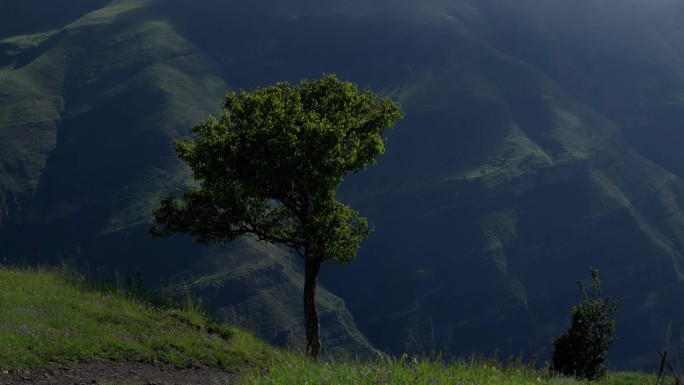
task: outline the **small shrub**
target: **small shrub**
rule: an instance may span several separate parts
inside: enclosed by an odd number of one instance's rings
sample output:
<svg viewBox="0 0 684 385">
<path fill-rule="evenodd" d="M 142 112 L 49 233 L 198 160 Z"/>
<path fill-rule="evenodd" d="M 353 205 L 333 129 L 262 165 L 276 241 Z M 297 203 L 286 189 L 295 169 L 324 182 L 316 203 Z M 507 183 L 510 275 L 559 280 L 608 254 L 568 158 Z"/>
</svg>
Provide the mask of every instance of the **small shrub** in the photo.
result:
<svg viewBox="0 0 684 385">
<path fill-rule="evenodd" d="M 608 350 L 615 340 L 615 315 L 624 298 L 618 301 L 612 301 L 610 296 L 602 299 L 601 286 L 597 270 L 591 268 L 591 295 L 588 297 L 582 281 L 578 281 L 582 297 L 582 303 L 572 309 L 572 320 L 568 331 L 553 341 L 554 348 L 552 361 L 553 369 L 566 376 L 573 376 L 579 379 L 597 380 L 604 377 L 607 370 L 605 356 Z"/>
</svg>

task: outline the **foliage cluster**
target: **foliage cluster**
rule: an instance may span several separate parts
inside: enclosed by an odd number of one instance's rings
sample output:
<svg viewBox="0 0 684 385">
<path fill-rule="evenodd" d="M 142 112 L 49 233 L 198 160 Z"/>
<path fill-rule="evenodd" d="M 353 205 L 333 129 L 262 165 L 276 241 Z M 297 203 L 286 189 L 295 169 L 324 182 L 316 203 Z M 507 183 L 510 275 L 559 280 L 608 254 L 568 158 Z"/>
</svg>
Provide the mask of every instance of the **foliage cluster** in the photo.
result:
<svg viewBox="0 0 684 385">
<path fill-rule="evenodd" d="M 198 242 L 227 245 L 240 236 L 251 235 L 264 241 L 286 246 L 307 260 L 345 264 L 354 258 L 360 242 L 372 230 L 366 220 L 355 211 L 336 200 L 336 192 L 347 173 L 359 171 L 375 163 L 377 157 L 384 152 L 383 132 L 393 126 L 402 116 L 400 108 L 389 99 L 377 96 L 369 89 L 359 91 L 354 83 L 339 81 L 334 75 L 326 75 L 322 78 L 293 85 L 284 82 L 250 91 L 230 92 L 226 97 L 224 111 L 219 120 L 213 117 L 193 128 L 194 136 L 175 142 L 174 147 L 179 158 L 188 165 L 200 188 L 191 188 L 179 199 L 169 196 L 154 213 L 156 221 L 151 230 L 153 235 L 167 236 L 177 232 L 195 236 Z"/>
<path fill-rule="evenodd" d="M 569 330 L 554 341 L 553 368 L 562 374 L 583 379 L 596 380 L 604 377 L 607 372 L 606 353 L 615 340 L 615 317 L 618 309 L 625 298 L 618 301 L 612 301 L 611 297 L 603 298 L 597 270 L 591 269 L 591 295 L 588 296 L 582 281 L 578 282 L 582 297 L 582 303 L 572 309 L 572 319 Z"/>
<path fill-rule="evenodd" d="M 200 188 L 190 188 L 181 198 L 169 197 L 154 211 L 155 223 L 151 229 L 152 235 L 167 236 L 177 232 L 195 236 L 198 242 L 206 243 L 213 242 L 226 246 L 235 239 L 244 236 L 253 236 L 262 241 L 285 246 L 304 260 L 304 308 L 307 350 L 311 357 L 317 358 L 321 351 L 318 313 L 315 302 L 316 280 L 322 263 L 327 261 L 342 265 L 354 260 L 361 241 L 373 231 L 366 218 L 336 199 L 336 191 L 348 173 L 362 170 L 376 162 L 376 158 L 384 152 L 384 132 L 404 116 L 399 106 L 388 98 L 378 96 L 369 89 L 359 91 L 355 84 L 341 81 L 330 73 L 319 79 L 292 85 L 284 82 L 250 91 L 229 92 L 226 98 L 224 111 L 219 120 L 213 117 L 194 127 L 195 136 L 174 143 L 176 153 L 190 168 Z"/>
</svg>

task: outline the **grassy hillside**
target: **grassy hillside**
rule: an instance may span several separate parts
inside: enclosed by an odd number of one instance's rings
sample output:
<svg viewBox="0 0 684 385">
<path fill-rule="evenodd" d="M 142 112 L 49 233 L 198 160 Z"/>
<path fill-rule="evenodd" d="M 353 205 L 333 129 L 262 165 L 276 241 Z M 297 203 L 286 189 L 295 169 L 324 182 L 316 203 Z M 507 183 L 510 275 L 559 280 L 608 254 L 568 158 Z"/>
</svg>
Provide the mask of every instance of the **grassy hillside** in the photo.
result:
<svg viewBox="0 0 684 385">
<path fill-rule="evenodd" d="M 274 350 L 250 335 L 233 327 L 209 321 L 204 313 L 196 309 L 153 305 L 123 289 L 114 291 L 96 287 L 75 274 L 44 269 L 19 269 L 0 267 L 0 308 L 0 381 L 14 381 L 17 373 L 25 379 L 46 369 L 45 375 L 53 381 L 62 381 L 61 377 L 55 377 L 54 368 L 99 361 L 100 368 L 106 368 L 108 362 L 145 362 L 179 368 L 215 367 L 239 373 L 238 384 L 367 384 L 388 383 L 437 384 L 477 384 L 506 385 L 541 384 L 572 385 L 580 383 L 567 378 L 554 377 L 547 372 L 531 369 L 519 363 L 512 362 L 505 366 L 492 359 L 473 360 L 468 362 L 448 362 L 405 356 L 395 359 L 380 356 L 369 361 L 358 360 L 351 356 L 336 361 L 315 363 L 298 354 Z M 616 373 L 600 384 L 653 383 L 654 377 L 637 373 Z M 111 383 L 132 383 L 124 377 Z"/>
<path fill-rule="evenodd" d="M 183 368 L 206 365 L 235 370 L 261 365 L 274 354 L 272 349 L 248 334 L 235 328 L 209 321 L 204 313 L 197 309 L 168 306 L 157 306 L 129 296 L 124 289 L 114 292 L 97 288 L 79 276 L 47 270 L 19 270 L 0 267 L 0 299 L 2 332 L 0 336 L 0 369 L 31 369 L 57 364 L 73 364 L 83 361 L 103 360 L 124 361 L 128 360 L 161 363 Z"/>
</svg>

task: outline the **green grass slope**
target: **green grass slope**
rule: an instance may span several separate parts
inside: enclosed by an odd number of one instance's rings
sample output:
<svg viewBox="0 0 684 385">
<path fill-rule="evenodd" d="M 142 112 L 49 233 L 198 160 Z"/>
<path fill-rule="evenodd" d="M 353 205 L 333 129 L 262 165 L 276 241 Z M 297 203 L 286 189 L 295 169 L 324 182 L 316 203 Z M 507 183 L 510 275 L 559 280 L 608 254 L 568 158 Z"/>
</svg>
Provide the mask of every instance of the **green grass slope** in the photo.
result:
<svg viewBox="0 0 684 385">
<path fill-rule="evenodd" d="M 70 272 L 42 269 L 21 269 L 0 267 L 0 309 L 0 380 L 12 371 L 29 369 L 34 372 L 60 365 L 74 365 L 85 362 L 136 361 L 169 365 L 179 368 L 215 367 L 240 373 L 238 383 L 246 385 L 274 384 L 366 384 L 391 383 L 433 384 L 550 385 L 573 385 L 582 383 L 573 379 L 557 377 L 544 370 L 536 370 L 515 362 L 504 365 L 492 359 L 448 362 L 404 355 L 397 359 L 381 356 L 368 360 L 360 360 L 352 355 L 337 360 L 313 362 L 300 354 L 275 350 L 241 330 L 207 320 L 206 314 L 193 308 L 186 309 L 170 306 L 155 306 L 123 290 L 113 291 L 99 287 Z M 612 373 L 606 380 L 595 384 L 616 385 L 654 382 L 654 376 L 638 373 Z"/>
<path fill-rule="evenodd" d="M 114 292 L 94 288 L 93 284 L 71 274 L 40 269 L 34 270 L 21 270 L 1 267 L 0 314 L 0 369 L 38 368 L 56 364 L 73 364 L 84 361 L 141 361 L 167 364 L 182 368 L 202 366 L 211 366 L 234 370 L 240 370 L 261 365 L 274 353 L 268 346 L 246 333 L 235 328 L 209 321 L 204 313 L 196 309 L 181 309 L 177 307 L 160 307 L 127 296 L 125 292 Z"/>
<path fill-rule="evenodd" d="M 478 385 L 482 384 L 497 385 L 621 385 L 650 384 L 656 382 L 656 376 L 641 372 L 621 372 L 611 373 L 601 381 L 582 381 L 572 378 L 556 376 L 545 370 L 535 370 L 519 364 L 509 363 L 505 365 L 495 360 L 444 361 L 440 359 L 426 359 L 404 355 L 398 359 L 389 358 L 364 361 L 351 359 L 321 363 L 316 363 L 294 357 L 289 360 L 275 360 L 266 375 L 251 375 L 243 378 L 243 384 L 254 385 L 281 385 L 314 383 L 319 384 L 362 385 L 385 384 L 448 385 Z M 670 385 L 676 383 L 672 377 L 665 377 L 663 384 Z"/>
</svg>

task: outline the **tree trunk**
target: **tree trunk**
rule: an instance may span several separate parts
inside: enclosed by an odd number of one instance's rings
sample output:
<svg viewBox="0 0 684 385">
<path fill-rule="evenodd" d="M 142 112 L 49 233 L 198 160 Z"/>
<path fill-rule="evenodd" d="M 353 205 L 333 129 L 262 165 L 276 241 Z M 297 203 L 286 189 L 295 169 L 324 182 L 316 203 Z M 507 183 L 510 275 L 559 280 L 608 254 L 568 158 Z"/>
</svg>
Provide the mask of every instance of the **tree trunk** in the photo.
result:
<svg viewBox="0 0 684 385">
<path fill-rule="evenodd" d="M 305 272 L 304 295 L 303 297 L 306 333 L 307 354 L 314 360 L 320 356 L 321 348 L 319 325 L 319 319 L 315 301 L 316 278 L 322 264 L 318 261 L 313 261 L 305 260 Z"/>
</svg>

